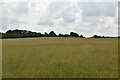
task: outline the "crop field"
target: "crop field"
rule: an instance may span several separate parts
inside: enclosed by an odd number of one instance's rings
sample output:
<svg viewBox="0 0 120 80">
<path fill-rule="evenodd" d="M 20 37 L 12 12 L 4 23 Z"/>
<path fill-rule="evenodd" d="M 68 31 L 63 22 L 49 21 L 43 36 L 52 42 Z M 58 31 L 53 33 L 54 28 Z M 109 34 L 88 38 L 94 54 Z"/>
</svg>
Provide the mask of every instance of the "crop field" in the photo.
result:
<svg viewBox="0 0 120 80">
<path fill-rule="evenodd" d="M 2 74 L 3 78 L 116 78 L 118 77 L 117 73 L 118 69 L 118 42 L 117 38 L 69 38 L 46 37 L 46 38 L 41 37 L 39 38 L 31 38 L 3 39 L 2 46 L 3 69 Z"/>
</svg>

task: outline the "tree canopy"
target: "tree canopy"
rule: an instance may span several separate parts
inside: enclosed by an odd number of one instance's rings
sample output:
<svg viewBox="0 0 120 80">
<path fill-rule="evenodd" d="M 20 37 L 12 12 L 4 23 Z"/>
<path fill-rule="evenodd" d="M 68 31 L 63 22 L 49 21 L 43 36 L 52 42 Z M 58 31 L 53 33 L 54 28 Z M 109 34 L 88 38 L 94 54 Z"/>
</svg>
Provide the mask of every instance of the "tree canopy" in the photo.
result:
<svg viewBox="0 0 120 80">
<path fill-rule="evenodd" d="M 49 33 L 49 37 L 56 37 L 57 36 L 54 31 L 52 31 Z"/>
<path fill-rule="evenodd" d="M 43 34 L 37 32 L 33 32 L 28 30 L 18 30 L 18 29 L 15 29 L 15 30 L 8 30 L 8 31 L 6 31 L 6 33 L 2 33 L 2 32 L 0 32 L 0 38 L 3 38 L 4 39 L 4 38 L 27 38 L 27 37 L 80 37 L 80 38 L 86 38 L 82 35 L 79 36 L 79 34 L 75 32 L 70 32 L 70 34 L 61 34 L 60 32 L 58 36 L 54 31 L 49 32 L 49 34 L 46 32 Z M 93 37 L 90 38 L 109 38 L 108 36 L 106 37 L 104 36 L 93 35 Z M 111 37 L 110 37 L 111 38 Z M 119 38 L 120 38 L 120 37 Z"/>
<path fill-rule="evenodd" d="M 73 37 L 79 37 L 79 35 L 78 34 L 74 32 L 70 32 L 70 36 Z"/>
</svg>

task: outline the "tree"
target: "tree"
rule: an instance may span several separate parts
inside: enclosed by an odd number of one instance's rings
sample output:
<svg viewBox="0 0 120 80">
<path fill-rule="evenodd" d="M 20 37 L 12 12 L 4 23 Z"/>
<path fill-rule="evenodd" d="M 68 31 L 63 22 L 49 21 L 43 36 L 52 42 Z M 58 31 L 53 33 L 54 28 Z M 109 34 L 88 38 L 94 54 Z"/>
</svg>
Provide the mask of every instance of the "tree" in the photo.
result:
<svg viewBox="0 0 120 80">
<path fill-rule="evenodd" d="M 100 36 L 98 36 L 98 38 L 103 38 Z"/>
<path fill-rule="evenodd" d="M 3 33 L 1 31 L 0 34 L 0 40 L 2 37 Z"/>
<path fill-rule="evenodd" d="M 46 31 L 44 34 L 45 37 L 49 37 L 49 35 Z"/>
<path fill-rule="evenodd" d="M 56 37 L 57 36 L 54 31 L 52 31 L 49 33 L 49 37 Z"/>
<path fill-rule="evenodd" d="M 79 35 L 78 34 L 74 32 L 70 32 L 70 36 L 73 37 L 79 37 Z"/>
<path fill-rule="evenodd" d="M 98 38 L 98 36 L 96 35 L 94 35 L 93 38 Z"/>
<path fill-rule="evenodd" d="M 33 32 L 25 30 L 21 30 L 15 29 L 17 30 L 9 30 L 4 34 L 4 38 L 19 38 L 32 37 L 42 37 L 43 35 L 41 33 Z"/>
<path fill-rule="evenodd" d="M 79 36 L 82 38 L 84 38 L 84 36 L 82 35 Z"/>
<path fill-rule="evenodd" d="M 102 38 L 105 38 L 105 36 L 102 36 Z"/>
<path fill-rule="evenodd" d="M 93 38 L 103 38 L 100 36 L 94 35 Z"/>
<path fill-rule="evenodd" d="M 58 37 L 69 37 L 69 34 L 59 34 Z"/>
<path fill-rule="evenodd" d="M 23 30 L 20 30 L 17 29 L 13 30 L 9 30 L 5 33 L 8 34 L 20 34 L 24 33 Z"/>
</svg>

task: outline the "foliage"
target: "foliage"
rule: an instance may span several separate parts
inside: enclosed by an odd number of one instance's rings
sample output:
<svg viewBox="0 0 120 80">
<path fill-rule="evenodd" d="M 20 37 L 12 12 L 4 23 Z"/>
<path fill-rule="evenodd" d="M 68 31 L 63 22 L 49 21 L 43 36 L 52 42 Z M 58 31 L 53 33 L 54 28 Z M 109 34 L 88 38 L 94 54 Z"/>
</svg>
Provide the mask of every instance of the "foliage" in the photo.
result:
<svg viewBox="0 0 120 80">
<path fill-rule="evenodd" d="M 69 37 L 71 35 L 67 34 L 60 34 L 57 36 L 62 37 Z"/>
<path fill-rule="evenodd" d="M 13 30 L 9 30 L 5 33 L 0 32 L 0 38 L 4 38 L 2 39 L 7 38 L 21 38 L 34 37 L 75 37 L 86 38 L 82 35 L 78 36 L 80 35 L 74 32 L 70 32 L 70 34 L 62 34 L 60 33 L 59 35 L 55 35 L 57 34 L 53 31 L 52 30 L 49 34 L 46 32 L 43 34 L 35 32 L 34 32 L 27 30 L 20 30 L 17 29 Z M 107 37 L 103 36 L 94 35 L 94 36 L 90 38 L 115 38 L 117 37 L 113 37 L 105 36 Z M 119 37 L 120 39 L 120 36 Z"/>
<path fill-rule="evenodd" d="M 57 36 L 54 31 L 52 31 L 49 33 L 49 37 L 56 37 Z"/>
<path fill-rule="evenodd" d="M 79 35 L 78 34 L 74 32 L 70 32 L 70 36 L 73 37 L 79 37 Z"/>
</svg>

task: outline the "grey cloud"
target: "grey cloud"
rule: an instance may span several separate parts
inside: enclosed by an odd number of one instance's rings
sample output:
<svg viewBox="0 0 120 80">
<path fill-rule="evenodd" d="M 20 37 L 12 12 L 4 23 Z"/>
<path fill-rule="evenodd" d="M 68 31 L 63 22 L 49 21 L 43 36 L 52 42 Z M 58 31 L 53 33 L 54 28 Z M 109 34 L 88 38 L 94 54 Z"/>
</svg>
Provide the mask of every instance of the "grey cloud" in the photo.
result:
<svg viewBox="0 0 120 80">
<path fill-rule="evenodd" d="M 50 26 L 54 25 L 53 24 L 53 22 L 48 18 L 49 19 L 45 18 L 41 18 L 37 23 L 37 25 Z"/>
<path fill-rule="evenodd" d="M 4 7 L 4 3 L 0 5 L 0 15 L 1 13 L 0 18 L 0 27 L 2 30 L 6 30 L 7 29 L 9 24 L 7 14 L 7 9 L 5 5 Z"/>
<path fill-rule="evenodd" d="M 65 22 L 70 23 L 75 21 L 75 18 L 74 17 L 70 17 L 69 15 L 65 16 L 63 18 Z"/>
<path fill-rule="evenodd" d="M 104 18 L 102 17 L 113 17 L 114 20 L 114 17 L 116 13 L 115 13 L 116 11 L 115 10 L 117 6 L 115 5 L 117 4 L 111 3 L 104 3 L 98 2 L 100 3 L 79 3 L 78 6 L 80 7 L 77 7 L 74 5 L 71 6 L 69 2 L 69 4 L 65 3 L 51 3 L 49 6 L 48 11 L 48 15 L 40 19 L 44 21 L 40 21 L 40 23 L 43 25 L 51 25 L 51 20 L 51 19 L 56 20 L 60 18 L 63 18 L 64 23 L 62 23 L 56 26 L 62 26 L 67 28 L 64 29 L 72 29 L 72 30 L 77 32 L 81 34 L 90 35 L 88 36 L 95 34 L 110 34 L 113 29 L 112 27 L 113 25 L 108 25 L 104 22 Z M 83 10 L 82 17 L 82 21 L 78 22 L 76 22 L 76 19 L 79 17 L 75 17 L 76 12 L 77 13 L 80 15 L 82 15 L 78 13 L 81 11 L 81 9 Z M 70 28 L 69 24 L 74 26 L 74 28 Z M 74 25 L 71 23 L 73 22 L 77 23 Z M 52 23 L 53 27 L 54 25 L 54 23 Z M 62 28 L 60 31 L 62 32 Z M 65 30 L 63 29 L 63 31 L 67 31 Z M 108 29 L 107 31 L 104 30 Z M 106 26 L 104 25 L 107 25 L 107 28 Z M 46 18 L 45 20 L 43 19 Z M 115 34 L 114 32 L 113 35 Z M 57 31 L 59 31 L 58 29 Z M 109 28 L 108 27 L 109 26 Z"/>
<path fill-rule="evenodd" d="M 118 4 L 118 23 L 120 26 L 120 1 Z"/>
<path fill-rule="evenodd" d="M 67 23 L 73 22 L 75 19 L 73 15 L 71 15 L 71 12 L 69 8 L 69 11 L 67 7 L 69 7 L 70 3 L 65 3 L 67 2 L 63 3 L 65 2 L 53 2 L 49 4 L 49 6 L 48 10 L 47 15 L 45 15 L 41 17 L 40 18 L 37 24 L 40 25 L 44 25 L 53 26 L 54 22 L 53 24 L 52 19 L 55 20 L 60 19 L 58 18 L 63 18 L 63 20 Z"/>
<path fill-rule="evenodd" d="M 1 27 L 3 31 L 7 29 L 10 24 L 18 24 L 25 23 L 20 21 L 19 22 L 19 17 L 18 12 L 15 11 L 18 10 L 20 14 L 21 11 L 23 12 L 25 10 L 22 10 L 24 8 L 26 7 L 24 7 L 23 8 L 23 5 L 19 6 L 21 5 L 13 7 L 11 6 L 17 3 L 12 3 L 9 5 L 8 3 L 4 3 L 4 6 L 3 3 L 0 7 L 0 14 L 1 12 L 0 19 L 1 17 L 0 22 L 0 27 Z M 19 8 L 20 7 L 21 7 L 22 7 L 21 9 Z M 24 5 L 24 6 L 26 5 L 24 3 Z M 23 3 L 19 3 L 21 4 Z"/>
<path fill-rule="evenodd" d="M 31 9 L 30 7 L 29 9 L 29 3 L 26 3 L 22 2 L 24 3 L 19 3 L 19 4 L 12 7 L 7 6 L 9 7 L 7 9 L 10 11 L 7 15 L 3 16 L 3 24 L 4 28 L 2 29 L 6 30 L 9 25 L 14 24 L 27 24 L 31 26 L 30 29 L 33 29 L 37 31 L 41 29 L 42 27 L 42 30 L 46 30 L 53 29 L 58 33 L 59 31 L 65 33 L 73 30 L 80 34 L 86 35 L 90 35 L 89 36 L 95 33 L 95 34 L 98 33 L 103 34 L 101 33 L 108 34 L 116 34 L 111 32 L 115 26 L 113 25 L 117 23 L 111 23 L 110 25 L 106 24 L 108 22 L 109 24 L 109 18 L 106 17 L 111 17 L 111 19 L 114 19 L 115 13 L 116 4 L 114 3 L 99 3 L 101 2 L 95 3 L 76 3 L 75 5 L 71 5 L 71 3 L 65 2 L 52 2 L 44 8 L 43 7 L 47 5 L 44 5 L 40 8 L 37 8 L 41 10 L 33 10 L 37 7 L 40 7 L 39 4 L 33 4 Z M 26 29 L 29 27 L 21 26 L 21 28 Z M 105 21 L 104 19 L 103 17 L 107 18 Z M 98 18 L 103 18 L 103 20 L 101 20 Z M 81 16 L 81 10 L 83 11 Z M 52 26 L 50 27 L 44 27 L 46 26 Z M 104 30 L 107 29 L 107 31 Z M 28 18 L 23 18 L 26 17 Z M 15 2 L 14 4 L 16 4 Z M 32 22 L 33 20 L 33 24 Z M 81 19 L 78 19 L 79 18 Z M 24 22 L 21 22 L 22 21 Z M 32 27 L 33 26 L 35 27 Z"/>
<path fill-rule="evenodd" d="M 65 3 L 61 2 L 60 3 L 56 2 L 53 2 L 49 4 L 49 8 L 48 9 L 52 17 L 53 16 L 55 18 L 60 18 L 62 16 L 62 12 L 67 4 L 65 6 Z"/>
<path fill-rule="evenodd" d="M 83 9 L 83 15 L 86 16 L 115 16 L 115 12 L 117 4 L 118 3 L 104 2 L 96 2 L 98 3 L 94 2 L 87 2 L 89 3 L 85 2 L 87 3 L 78 3 L 80 7 L 81 6 Z"/>
<path fill-rule="evenodd" d="M 54 2 L 50 3 L 50 4 L 48 9 L 50 13 L 50 14 L 52 17 L 57 19 L 63 17 L 63 13 L 65 10 L 64 9 L 69 6 L 70 3 L 62 2 Z"/>
<path fill-rule="evenodd" d="M 9 24 L 8 20 L 4 17 L 2 17 L 2 21 L 0 21 L 1 25 L 0 28 L 1 26 L 2 30 L 6 30 L 7 29 Z"/>
<path fill-rule="evenodd" d="M 36 24 L 41 25 L 43 25 L 46 26 L 44 25 L 48 26 L 52 26 L 54 24 L 52 22 L 48 21 L 40 21 Z"/>
<path fill-rule="evenodd" d="M 19 14 L 23 13 L 27 13 L 29 10 L 28 6 L 28 2 L 22 2 L 16 6 L 15 11 L 15 12 Z"/>
<path fill-rule="evenodd" d="M 88 16 L 83 16 L 82 21 L 87 23 L 91 23 L 89 25 L 94 27 L 95 26 L 99 24 L 105 24 L 104 20 L 102 20 L 104 19 L 99 16 L 95 17 L 95 16 L 90 17 Z"/>
<path fill-rule="evenodd" d="M 77 9 L 76 8 L 73 4 L 71 7 L 71 3 L 67 2 L 53 2 L 55 3 L 51 3 L 49 7 L 50 13 L 52 17 L 53 18 L 58 19 L 59 18 L 63 18 L 64 22 L 69 23 L 74 22 L 76 20 L 75 17 L 75 12 L 79 12 L 81 10 Z"/>
<path fill-rule="evenodd" d="M 72 9 L 71 11 L 67 9 L 66 8 L 63 12 L 63 20 L 68 23 L 74 22 L 75 21 L 75 17 L 72 13 Z"/>
</svg>

